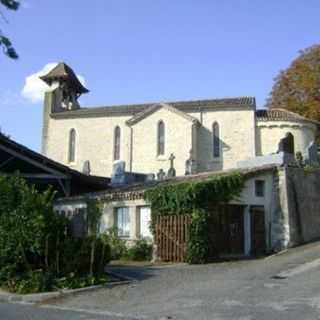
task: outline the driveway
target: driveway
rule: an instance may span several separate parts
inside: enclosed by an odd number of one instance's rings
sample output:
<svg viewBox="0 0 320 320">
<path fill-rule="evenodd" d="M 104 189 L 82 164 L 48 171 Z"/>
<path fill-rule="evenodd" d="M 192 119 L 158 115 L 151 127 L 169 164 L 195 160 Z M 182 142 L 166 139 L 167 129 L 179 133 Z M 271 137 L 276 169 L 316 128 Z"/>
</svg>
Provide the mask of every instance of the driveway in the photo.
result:
<svg viewBox="0 0 320 320">
<path fill-rule="evenodd" d="M 74 309 L 105 311 L 132 318 L 163 319 L 240 319 L 244 320 L 257 319 L 320 319 L 320 268 L 314 263 L 311 270 L 302 270 L 293 276 L 286 279 L 277 279 L 273 277 L 279 273 L 303 265 L 320 257 L 320 243 L 314 243 L 299 248 L 293 249 L 282 255 L 262 259 L 189 266 L 183 264 L 147 267 L 111 267 L 113 272 L 135 279 L 131 284 L 121 285 L 110 289 L 104 288 L 97 291 L 70 297 L 53 302 L 52 306 Z"/>
</svg>

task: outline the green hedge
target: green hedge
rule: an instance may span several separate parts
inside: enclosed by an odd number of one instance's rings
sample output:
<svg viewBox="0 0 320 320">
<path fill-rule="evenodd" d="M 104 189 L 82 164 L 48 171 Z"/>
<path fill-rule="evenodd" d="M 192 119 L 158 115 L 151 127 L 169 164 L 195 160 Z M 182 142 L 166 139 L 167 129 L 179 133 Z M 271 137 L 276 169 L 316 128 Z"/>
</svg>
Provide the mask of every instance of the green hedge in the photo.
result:
<svg viewBox="0 0 320 320">
<path fill-rule="evenodd" d="M 65 283 L 76 283 L 93 282 L 103 274 L 105 264 L 110 261 L 111 256 L 109 243 L 105 236 L 97 235 L 98 226 L 94 225 L 99 219 L 99 206 L 91 202 L 89 212 L 91 232 L 89 236 L 79 239 L 68 233 L 68 220 L 60 215 L 56 214 L 53 209 L 53 201 L 54 193 L 50 190 L 43 192 L 37 191 L 34 186 L 28 185 L 25 180 L 18 176 L 0 176 L 0 286 L 5 287 L 12 291 L 23 293 L 54 290 L 57 280 L 62 278 L 71 279 Z"/>
</svg>

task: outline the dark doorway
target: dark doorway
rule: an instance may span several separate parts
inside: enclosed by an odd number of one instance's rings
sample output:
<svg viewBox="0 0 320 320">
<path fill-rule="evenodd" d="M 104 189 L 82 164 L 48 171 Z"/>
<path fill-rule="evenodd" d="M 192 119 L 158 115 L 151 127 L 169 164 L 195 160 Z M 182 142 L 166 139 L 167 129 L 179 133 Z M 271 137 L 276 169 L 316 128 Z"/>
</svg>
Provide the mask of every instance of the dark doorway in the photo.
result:
<svg viewBox="0 0 320 320">
<path fill-rule="evenodd" d="M 227 205 L 219 210 L 218 218 L 219 231 L 218 229 L 219 237 L 218 245 L 219 247 L 219 253 L 223 255 L 240 255 L 244 254 L 244 206 L 236 205 Z"/>
<path fill-rule="evenodd" d="M 254 206 L 250 208 L 251 216 L 251 251 L 253 255 L 262 255 L 266 253 L 266 249 L 265 228 L 265 216 L 264 207 L 262 206 Z"/>
</svg>

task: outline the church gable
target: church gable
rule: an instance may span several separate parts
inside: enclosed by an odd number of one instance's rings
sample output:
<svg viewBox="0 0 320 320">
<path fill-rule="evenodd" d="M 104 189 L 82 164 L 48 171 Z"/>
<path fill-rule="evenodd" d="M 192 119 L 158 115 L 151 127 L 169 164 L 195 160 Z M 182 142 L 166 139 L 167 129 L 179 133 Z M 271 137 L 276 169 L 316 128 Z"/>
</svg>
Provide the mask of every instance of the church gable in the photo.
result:
<svg viewBox="0 0 320 320">
<path fill-rule="evenodd" d="M 150 107 L 135 115 L 125 123 L 130 126 L 134 125 L 137 123 L 141 121 L 147 117 L 161 109 L 164 109 L 168 111 L 178 115 L 183 118 L 193 123 L 195 123 L 199 121 L 195 118 L 184 112 L 179 110 L 168 104 L 164 103 L 161 103 L 150 106 Z"/>
</svg>

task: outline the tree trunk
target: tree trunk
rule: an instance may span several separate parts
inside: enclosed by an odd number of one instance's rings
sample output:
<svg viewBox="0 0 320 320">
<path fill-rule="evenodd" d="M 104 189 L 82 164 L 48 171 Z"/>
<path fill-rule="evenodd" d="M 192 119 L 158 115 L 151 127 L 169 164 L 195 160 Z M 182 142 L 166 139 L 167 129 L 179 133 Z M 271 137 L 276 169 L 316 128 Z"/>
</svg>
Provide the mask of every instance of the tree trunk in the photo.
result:
<svg viewBox="0 0 320 320">
<path fill-rule="evenodd" d="M 90 266 L 89 275 L 92 277 L 93 276 L 95 255 L 95 239 L 93 239 L 91 243 L 91 251 L 90 262 Z"/>
<path fill-rule="evenodd" d="M 100 274 L 104 273 L 104 262 L 105 252 L 106 246 L 103 242 L 102 247 L 102 251 L 100 263 L 100 269 L 99 267 Z"/>
<path fill-rule="evenodd" d="M 50 235 L 47 235 L 45 241 L 45 267 L 47 271 L 49 268 L 49 257 L 48 259 L 49 251 L 49 239 Z"/>
<path fill-rule="evenodd" d="M 59 276 L 60 273 L 60 265 L 59 267 L 60 261 L 60 240 L 59 233 L 57 234 L 56 245 L 56 271 Z"/>
</svg>

